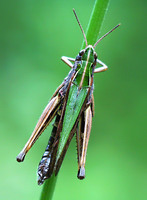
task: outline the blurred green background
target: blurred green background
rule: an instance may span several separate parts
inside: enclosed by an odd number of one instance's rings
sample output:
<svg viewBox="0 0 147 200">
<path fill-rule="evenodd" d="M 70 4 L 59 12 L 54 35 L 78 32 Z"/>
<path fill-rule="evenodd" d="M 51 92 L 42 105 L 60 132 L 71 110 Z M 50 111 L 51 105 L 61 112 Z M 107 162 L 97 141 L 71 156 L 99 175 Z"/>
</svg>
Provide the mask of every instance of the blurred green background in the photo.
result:
<svg viewBox="0 0 147 200">
<path fill-rule="evenodd" d="M 138 1 L 128 0 L 121 1 L 111 0 L 100 35 L 101 36 L 117 24 L 121 22 L 122 26 L 106 38 L 97 46 L 96 50 L 100 60 L 104 61 L 110 68 L 106 73 L 95 74 L 95 113 L 87 155 L 86 170 L 86 179 L 82 181 L 77 179 L 77 167 L 76 148 L 75 137 L 73 140 L 67 153 L 59 174 L 54 196 L 54 200 L 61 199 L 69 199 L 73 200 L 77 199 L 114 200 L 147 200 L 147 139 L 146 122 L 145 118 L 147 113 L 147 94 L 146 89 L 147 85 L 146 78 L 147 74 L 146 61 L 146 20 L 145 16 L 147 8 L 147 2 L 143 0 Z M 69 71 L 69 67 L 64 64 L 60 59 L 63 55 L 71 57 L 75 57 L 80 50 L 83 38 L 72 11 L 72 8 L 75 8 L 85 31 L 93 6 L 94 0 L 71 1 L 29 0 L 12 0 L 1 1 L 0 2 L 0 75 L 0 129 L 1 133 L 0 146 L 0 199 L 9 200 L 17 199 L 26 200 L 38 200 L 42 189 L 37 183 L 37 170 L 38 164 L 46 146 L 52 127 L 50 125 L 30 151 L 24 163 L 17 163 L 15 159 L 17 155 L 27 141 L 36 124 L 39 117 L 54 91 L 66 76 Z"/>
</svg>

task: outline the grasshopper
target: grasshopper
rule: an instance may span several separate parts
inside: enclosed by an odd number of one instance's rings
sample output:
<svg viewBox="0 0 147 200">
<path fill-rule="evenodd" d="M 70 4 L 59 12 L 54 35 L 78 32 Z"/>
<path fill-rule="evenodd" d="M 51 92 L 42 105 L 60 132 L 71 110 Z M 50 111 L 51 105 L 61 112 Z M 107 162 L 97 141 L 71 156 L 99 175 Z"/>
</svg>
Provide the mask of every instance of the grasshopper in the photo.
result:
<svg viewBox="0 0 147 200">
<path fill-rule="evenodd" d="M 94 99 L 93 95 L 94 85 L 93 78 L 95 73 L 106 71 L 108 68 L 104 63 L 97 58 L 97 55 L 94 49 L 99 42 L 106 36 L 118 27 L 120 24 L 115 27 L 110 31 L 103 36 L 93 45 L 88 45 L 86 37 L 83 29 L 80 23 L 76 13 L 74 9 L 73 10 L 74 14 L 84 37 L 86 45 L 85 49 L 81 50 L 75 59 L 68 57 L 63 56 L 61 59 L 68 65 L 71 69 L 68 75 L 57 89 L 46 107 L 43 112 L 30 138 L 26 144 L 23 149 L 17 157 L 17 162 L 22 162 L 24 159 L 27 153 L 42 133 L 53 119 L 55 117 L 55 121 L 53 127 L 52 132 L 50 137 L 44 154 L 39 164 L 38 171 L 38 184 L 41 185 L 47 179 L 51 177 L 53 173 L 57 176 L 67 150 L 72 139 L 76 132 L 77 149 L 78 163 L 78 172 L 77 176 L 80 180 L 85 178 L 85 170 L 86 154 L 91 130 L 92 122 L 92 118 L 94 114 Z M 96 68 L 97 62 L 102 66 Z"/>
</svg>

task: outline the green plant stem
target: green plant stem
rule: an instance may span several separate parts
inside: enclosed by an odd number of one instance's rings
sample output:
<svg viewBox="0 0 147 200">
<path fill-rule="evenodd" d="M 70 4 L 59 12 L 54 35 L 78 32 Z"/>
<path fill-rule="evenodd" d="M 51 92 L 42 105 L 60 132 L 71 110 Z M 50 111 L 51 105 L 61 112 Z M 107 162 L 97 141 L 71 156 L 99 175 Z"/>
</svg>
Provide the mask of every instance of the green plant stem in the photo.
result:
<svg viewBox="0 0 147 200">
<path fill-rule="evenodd" d="M 97 40 L 100 30 L 108 5 L 109 0 L 96 0 L 95 3 L 88 26 L 86 34 L 86 39 L 87 37 L 88 44 L 90 44 L 94 45 L 94 44 Z M 54 174 L 53 173 L 52 177 L 45 181 L 42 191 L 40 200 L 50 200 L 52 199 L 56 183 L 57 177 L 56 175 L 56 178 Z M 82 48 L 82 50 L 85 46 L 85 41 L 83 41 Z"/>
<path fill-rule="evenodd" d="M 89 22 L 86 33 L 86 37 L 88 42 L 88 44 L 94 45 L 96 42 L 98 38 L 100 31 L 100 29 L 102 25 L 104 18 L 105 15 L 108 8 L 109 0 L 96 0 L 95 3 L 91 16 Z M 82 45 L 82 49 L 86 48 L 85 47 L 85 41 L 83 41 Z"/>
<path fill-rule="evenodd" d="M 41 195 L 40 200 L 51 200 L 53 196 L 54 191 L 57 179 L 57 178 L 58 177 L 53 174 L 51 178 L 48 179 L 44 182 L 42 191 Z"/>
</svg>

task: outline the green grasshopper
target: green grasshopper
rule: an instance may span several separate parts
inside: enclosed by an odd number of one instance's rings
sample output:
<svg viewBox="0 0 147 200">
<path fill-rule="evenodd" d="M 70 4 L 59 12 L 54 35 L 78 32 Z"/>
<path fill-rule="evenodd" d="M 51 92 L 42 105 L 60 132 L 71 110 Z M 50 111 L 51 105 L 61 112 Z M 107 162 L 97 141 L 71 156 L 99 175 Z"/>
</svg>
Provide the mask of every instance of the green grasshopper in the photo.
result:
<svg viewBox="0 0 147 200">
<path fill-rule="evenodd" d="M 94 114 L 94 99 L 93 95 L 94 85 L 93 78 L 95 73 L 106 71 L 108 68 L 104 63 L 97 58 L 97 55 L 94 49 L 96 46 L 102 39 L 119 26 L 119 24 L 99 39 L 94 45 L 88 45 L 86 37 L 82 27 L 76 14 L 75 10 L 73 10 L 76 18 L 84 37 L 86 45 L 86 48 L 80 51 L 78 55 L 75 59 L 63 56 L 61 59 L 68 65 L 71 69 L 68 75 L 57 89 L 46 107 L 43 112 L 30 138 L 26 144 L 23 149 L 17 157 L 17 162 L 22 162 L 26 155 L 29 150 L 39 137 L 56 115 L 56 118 L 54 124 L 53 129 L 43 156 L 39 164 L 38 171 L 38 184 L 40 185 L 54 173 L 56 177 L 58 173 L 67 150 L 70 142 L 76 132 L 77 149 L 78 159 L 78 172 L 77 177 L 81 179 L 85 178 L 85 169 L 86 155 L 88 144 L 92 123 L 92 118 Z M 102 66 L 97 68 L 95 67 L 98 62 Z"/>
</svg>

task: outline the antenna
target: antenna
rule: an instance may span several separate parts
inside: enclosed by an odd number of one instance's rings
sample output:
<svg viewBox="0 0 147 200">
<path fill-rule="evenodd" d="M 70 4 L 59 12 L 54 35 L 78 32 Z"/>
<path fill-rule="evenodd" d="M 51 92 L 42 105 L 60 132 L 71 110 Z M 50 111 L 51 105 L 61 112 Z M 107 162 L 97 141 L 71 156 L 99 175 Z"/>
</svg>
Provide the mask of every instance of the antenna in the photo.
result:
<svg viewBox="0 0 147 200">
<path fill-rule="evenodd" d="M 75 9 L 73 9 L 74 14 L 79 25 L 84 37 L 86 43 L 86 47 L 88 45 L 87 41 L 86 36 L 82 27 L 79 20 L 75 11 Z"/>
<path fill-rule="evenodd" d="M 115 30 L 115 29 L 121 25 L 122 24 L 119 24 L 116 26 L 111 30 L 104 35 L 94 44 L 93 48 L 95 48 L 98 43 L 105 37 L 110 33 Z"/>
</svg>

